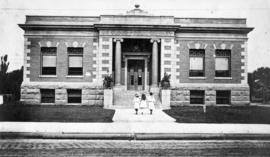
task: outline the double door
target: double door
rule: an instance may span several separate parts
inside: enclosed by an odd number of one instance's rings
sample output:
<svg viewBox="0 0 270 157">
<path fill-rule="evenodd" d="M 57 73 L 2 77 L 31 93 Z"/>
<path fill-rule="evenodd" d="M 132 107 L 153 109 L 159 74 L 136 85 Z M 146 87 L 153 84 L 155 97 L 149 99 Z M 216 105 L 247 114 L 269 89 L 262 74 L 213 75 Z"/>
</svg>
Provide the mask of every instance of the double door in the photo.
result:
<svg viewBox="0 0 270 157">
<path fill-rule="evenodd" d="M 144 90 L 145 86 L 145 65 L 144 60 L 128 60 L 127 79 L 127 89 L 130 90 Z"/>
</svg>

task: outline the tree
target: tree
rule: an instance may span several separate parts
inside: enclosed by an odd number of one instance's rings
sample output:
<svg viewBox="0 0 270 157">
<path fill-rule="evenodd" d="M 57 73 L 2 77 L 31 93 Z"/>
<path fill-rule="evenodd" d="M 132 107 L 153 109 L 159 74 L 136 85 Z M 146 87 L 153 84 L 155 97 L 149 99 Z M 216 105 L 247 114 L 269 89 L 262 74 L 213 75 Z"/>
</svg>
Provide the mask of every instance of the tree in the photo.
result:
<svg viewBox="0 0 270 157">
<path fill-rule="evenodd" d="M 20 69 L 9 72 L 7 72 L 8 70 L 9 64 L 8 59 L 8 55 L 5 55 L 1 57 L 0 74 L 0 94 L 10 94 L 12 95 L 12 99 L 17 100 L 21 99 L 20 98 L 20 90 L 21 84 L 23 80 L 23 67 Z"/>
<path fill-rule="evenodd" d="M 13 99 L 18 100 L 20 99 L 20 90 L 23 79 L 23 67 L 22 65 L 21 69 L 15 70 L 11 72 L 7 73 L 7 80 L 6 82 L 8 83 L 8 87 L 6 89 L 7 91 L 5 92 L 12 94 L 13 98 Z"/>
<path fill-rule="evenodd" d="M 264 103 L 270 100 L 270 68 L 266 67 L 261 67 L 256 70 L 251 74 L 249 74 L 249 84 L 251 91 L 251 98 L 253 97 L 257 97 L 261 98 Z"/>
<path fill-rule="evenodd" d="M 7 71 L 9 66 L 9 62 L 7 61 L 8 59 L 8 55 L 3 55 L 5 56 L 1 56 L 1 60 L 0 71 L 0 94 L 2 94 L 6 92 L 7 82 L 6 83 L 7 77 Z"/>
</svg>

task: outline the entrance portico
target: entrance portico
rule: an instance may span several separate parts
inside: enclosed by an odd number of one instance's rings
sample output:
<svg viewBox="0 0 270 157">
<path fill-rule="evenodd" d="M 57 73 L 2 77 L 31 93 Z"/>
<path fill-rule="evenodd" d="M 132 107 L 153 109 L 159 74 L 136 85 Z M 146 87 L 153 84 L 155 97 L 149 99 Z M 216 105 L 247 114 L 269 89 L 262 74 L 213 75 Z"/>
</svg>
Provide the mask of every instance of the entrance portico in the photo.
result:
<svg viewBox="0 0 270 157">
<path fill-rule="evenodd" d="M 158 88 L 158 76 L 159 76 L 158 72 L 158 67 L 159 45 L 160 39 L 149 39 L 127 38 L 115 38 L 113 41 L 115 42 L 114 45 L 113 67 L 115 83 L 115 87 L 125 86 L 124 87 L 125 90 L 149 90 L 149 87 L 154 88 Z"/>
</svg>

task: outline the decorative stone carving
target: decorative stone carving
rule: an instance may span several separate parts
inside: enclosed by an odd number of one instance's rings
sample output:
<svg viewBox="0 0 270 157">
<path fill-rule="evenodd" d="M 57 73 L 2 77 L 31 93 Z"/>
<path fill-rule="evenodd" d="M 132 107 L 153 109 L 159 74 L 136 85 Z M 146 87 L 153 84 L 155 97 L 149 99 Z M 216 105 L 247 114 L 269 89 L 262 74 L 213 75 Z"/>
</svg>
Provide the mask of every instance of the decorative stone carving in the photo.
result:
<svg viewBox="0 0 270 157">
<path fill-rule="evenodd" d="M 147 36 L 152 37 L 159 37 L 157 36 L 164 37 L 174 37 L 174 32 L 172 31 L 124 31 L 118 30 L 120 31 L 112 30 L 101 30 L 100 33 L 101 36 L 138 36 L 143 37 Z"/>
<path fill-rule="evenodd" d="M 123 42 L 123 38 L 114 38 L 113 41 L 115 42 L 120 41 L 118 42 Z"/>
<path fill-rule="evenodd" d="M 222 50 L 226 49 L 226 44 L 224 43 L 221 44 L 221 49 L 224 49 Z"/>
<path fill-rule="evenodd" d="M 72 47 L 78 47 L 78 42 L 76 41 L 74 41 L 72 45 L 74 46 Z"/>
<path fill-rule="evenodd" d="M 47 47 L 51 47 L 52 43 L 49 41 L 46 42 Z"/>
<path fill-rule="evenodd" d="M 160 43 L 160 39 L 156 38 L 154 38 L 150 40 L 151 43 L 158 42 L 156 43 Z"/>
</svg>

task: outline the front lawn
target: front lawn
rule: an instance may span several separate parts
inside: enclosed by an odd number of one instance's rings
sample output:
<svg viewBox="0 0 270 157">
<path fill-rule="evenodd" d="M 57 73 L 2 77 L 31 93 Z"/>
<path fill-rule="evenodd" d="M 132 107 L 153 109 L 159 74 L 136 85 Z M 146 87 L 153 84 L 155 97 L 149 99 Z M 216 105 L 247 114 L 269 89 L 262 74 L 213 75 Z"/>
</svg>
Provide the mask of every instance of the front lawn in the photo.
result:
<svg viewBox="0 0 270 157">
<path fill-rule="evenodd" d="M 112 122 L 112 119 L 115 112 L 115 110 L 105 109 L 104 108 L 95 106 L 96 107 L 86 106 L 68 106 L 46 105 L 22 105 L 19 104 L 15 105 L 4 105 L 0 106 L 0 121 L 12 121 L 35 122 Z"/>
<path fill-rule="evenodd" d="M 181 107 L 174 107 L 168 110 L 162 110 L 166 113 L 172 117 L 176 119 L 177 122 L 182 123 L 237 123 L 258 124 L 270 124 L 270 107 L 250 106 L 239 106 L 235 107 L 229 106 L 213 106 L 207 107 L 206 113 L 203 112 L 203 108 L 200 106 L 183 106 Z"/>
</svg>

